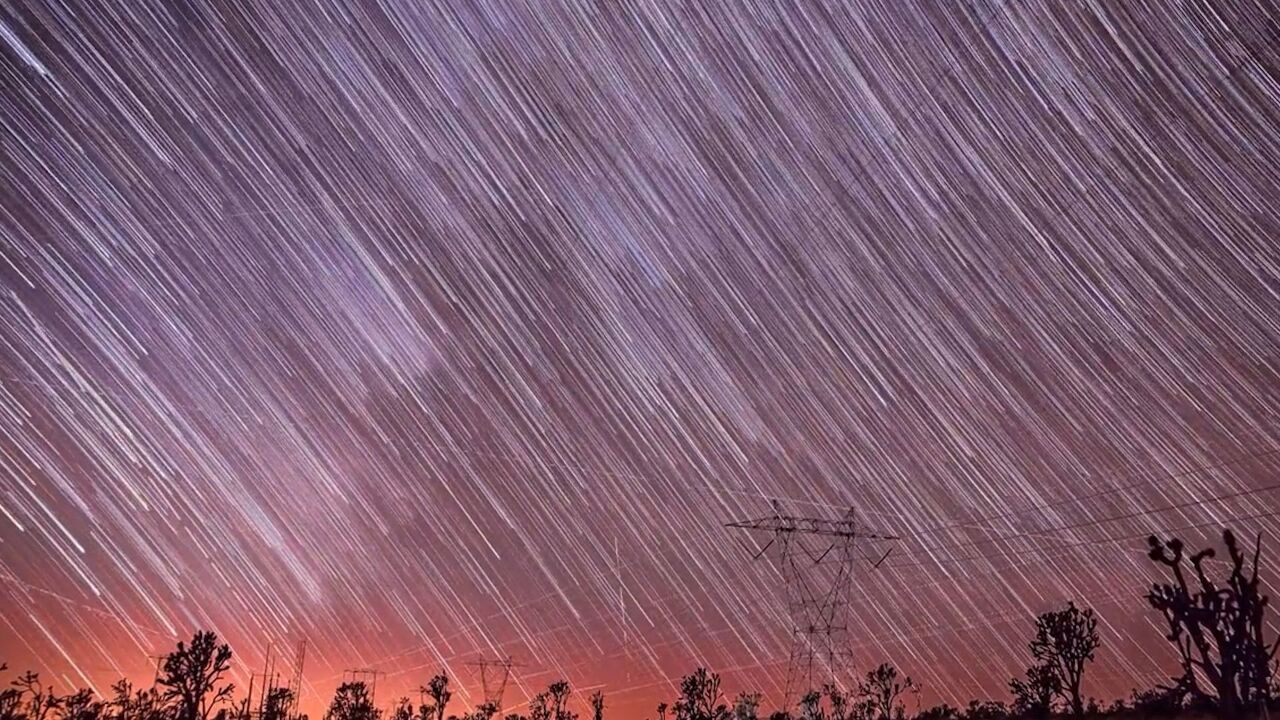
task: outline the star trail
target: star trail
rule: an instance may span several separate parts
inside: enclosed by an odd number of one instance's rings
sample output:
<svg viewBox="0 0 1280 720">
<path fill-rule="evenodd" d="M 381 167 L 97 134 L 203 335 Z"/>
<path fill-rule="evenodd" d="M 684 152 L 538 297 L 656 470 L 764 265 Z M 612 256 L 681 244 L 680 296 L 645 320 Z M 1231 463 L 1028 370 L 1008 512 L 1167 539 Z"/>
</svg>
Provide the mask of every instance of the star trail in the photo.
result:
<svg viewBox="0 0 1280 720">
<path fill-rule="evenodd" d="M 778 569 L 722 524 L 768 514 L 772 500 L 803 515 L 856 518 L 904 538 L 886 562 L 857 576 L 846 623 L 855 672 L 889 659 L 922 684 L 921 703 L 1007 696 L 1007 679 L 1023 669 L 1033 616 L 1072 599 L 1100 613 L 1103 644 L 1085 690 L 1106 699 L 1167 679 L 1176 669 L 1158 617 L 1140 597 L 1156 573 L 1143 548 L 1152 531 L 1210 543 L 1224 525 L 1267 537 L 1263 575 L 1274 581 L 1280 549 L 1280 14 L 1269 0 L 1161 3 L 1042 0 L 673 3 L 644 1 L 90 2 L 0 3 L 0 660 L 103 692 L 120 675 L 149 682 L 157 655 L 199 627 L 218 631 L 235 649 L 238 685 L 273 652 L 309 641 L 302 705 L 316 716 L 346 668 L 380 669 L 379 700 L 411 692 L 442 667 L 462 683 L 458 703 L 475 702 L 479 687 L 466 662 L 508 654 L 520 661 L 505 698 L 514 707 L 555 678 L 605 691 L 620 717 L 646 717 L 697 664 L 721 671 L 728 690 L 757 689 L 778 702 L 791 634 Z"/>
</svg>

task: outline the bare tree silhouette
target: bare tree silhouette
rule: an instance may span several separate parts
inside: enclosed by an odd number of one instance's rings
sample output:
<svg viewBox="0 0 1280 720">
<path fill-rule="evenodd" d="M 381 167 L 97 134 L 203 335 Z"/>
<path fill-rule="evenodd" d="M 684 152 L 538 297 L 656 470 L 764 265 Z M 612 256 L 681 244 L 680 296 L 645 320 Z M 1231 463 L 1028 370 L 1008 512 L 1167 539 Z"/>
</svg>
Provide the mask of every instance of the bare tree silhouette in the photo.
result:
<svg viewBox="0 0 1280 720">
<path fill-rule="evenodd" d="M 135 689 L 128 680 L 123 679 L 111 686 L 113 695 L 106 703 L 106 715 L 112 720 L 158 720 L 162 710 L 160 697 L 155 688 Z"/>
<path fill-rule="evenodd" d="M 394 701 L 388 720 L 414 720 L 415 715 L 413 706 L 408 697 L 403 696 Z"/>
<path fill-rule="evenodd" d="M 216 633 L 198 630 L 193 636 L 190 645 L 179 642 L 177 648 L 164 659 L 158 683 L 163 700 L 176 705 L 176 720 L 208 720 L 216 708 L 229 700 L 234 690 L 233 683 L 221 684 L 224 676 L 228 671 L 232 654 L 228 644 L 219 644 Z"/>
<path fill-rule="evenodd" d="M 847 693 L 837 686 L 829 683 L 824 686 L 823 691 L 827 698 L 830 707 L 830 711 L 828 716 L 829 720 L 850 720 L 850 711 L 856 708 L 856 705 L 851 708 L 850 699 Z"/>
<path fill-rule="evenodd" d="M 20 690 L 14 687 L 9 687 L 0 691 L 0 720 L 18 720 L 23 717 L 20 706 L 22 697 Z M 0 664 L 0 672 L 7 671 L 8 667 L 7 664 Z"/>
<path fill-rule="evenodd" d="M 973 701 L 963 710 L 943 704 L 918 713 L 915 720 L 1042 720 L 1059 708 L 1078 716 L 1132 718 L 1176 717 L 1187 711 L 1214 710 L 1226 718 L 1244 718 L 1250 710 L 1267 708 L 1277 694 L 1273 676 L 1280 640 L 1266 637 L 1268 597 L 1262 593 L 1258 573 L 1262 540 L 1256 539 L 1251 553 L 1229 532 L 1223 532 L 1229 571 L 1221 581 L 1211 575 L 1212 548 L 1188 555 L 1181 540 L 1150 538 L 1150 559 L 1169 569 L 1173 581 L 1153 584 L 1145 597 L 1150 605 L 1161 612 L 1168 624 L 1168 638 L 1179 652 L 1183 675 L 1171 686 L 1133 693 L 1130 705 L 1119 699 L 1104 712 L 1096 700 L 1082 701 L 1082 676 L 1100 645 L 1095 612 L 1073 605 L 1037 616 L 1035 636 L 1028 645 L 1036 663 L 1008 683 L 1014 704 Z M 237 713 L 229 709 L 234 686 L 227 680 L 232 650 L 211 632 L 199 632 L 164 658 L 155 689 L 138 690 L 125 679 L 113 685 L 106 701 L 83 689 L 62 697 L 42 683 L 37 673 L 24 673 L 0 691 L 0 720 L 306 720 L 288 716 L 297 701 L 289 688 L 267 688 L 258 712 L 251 714 L 246 699 Z M 864 675 L 853 696 L 832 683 L 804 694 L 794 711 L 783 708 L 769 715 L 769 720 L 904 720 L 904 696 L 918 692 L 917 684 L 887 661 Z M 657 706 L 657 720 L 760 720 L 761 694 L 742 691 L 728 708 L 718 674 L 699 668 L 681 679 L 678 699 Z M 437 674 L 421 690 L 428 697 L 416 709 L 408 698 L 399 698 L 389 709 L 390 720 L 493 720 L 499 708 L 486 702 L 459 717 L 445 714 L 452 696 L 447 675 Z M 337 688 L 324 720 L 382 720 L 365 682 L 348 682 Z M 576 720 L 569 683 L 561 679 L 530 699 L 528 715 L 512 714 L 502 720 Z M 586 698 L 591 720 L 604 720 L 605 696 L 598 689 Z"/>
<path fill-rule="evenodd" d="M 530 699 L 529 708 L 529 716 L 530 720 L 550 720 L 552 715 L 550 707 L 550 698 L 544 691 L 536 694 Z"/>
<path fill-rule="evenodd" d="M 826 720 L 826 716 L 822 704 L 822 694 L 816 690 L 809 690 L 801 696 L 798 702 L 799 720 Z"/>
<path fill-rule="evenodd" d="M 1174 583 L 1154 583 L 1146 597 L 1151 606 L 1163 614 L 1168 624 L 1167 639 L 1177 647 L 1183 672 L 1168 690 L 1203 701 L 1212 699 L 1222 715 L 1234 716 L 1250 705 L 1267 703 L 1273 698 L 1272 667 L 1280 641 L 1269 642 L 1264 637 L 1266 610 L 1270 599 L 1259 590 L 1258 564 L 1261 553 L 1261 535 L 1256 538 L 1251 558 L 1245 556 L 1232 532 L 1226 529 L 1222 534 L 1231 568 L 1225 585 L 1213 581 L 1206 567 L 1206 561 L 1215 558 L 1215 549 L 1207 548 L 1186 557 L 1184 542 L 1175 538 L 1162 542 L 1154 536 L 1149 538 L 1150 559 L 1170 569 Z M 1202 675 L 1212 687 L 1215 697 L 1211 698 L 1199 685 L 1197 677 Z"/>
<path fill-rule="evenodd" d="M 729 720 L 730 710 L 721 702 L 720 675 L 710 672 L 705 668 L 697 668 L 694 672 L 682 678 L 680 696 L 674 707 L 675 720 Z"/>
<path fill-rule="evenodd" d="M 900 675 L 895 667 L 888 663 L 883 663 L 876 668 L 868 672 L 858 686 L 859 695 L 870 703 L 872 712 L 878 720 L 892 720 L 905 714 L 905 710 L 898 701 L 903 695 L 918 692 L 918 687 L 910 677 Z"/>
<path fill-rule="evenodd" d="M 1009 709 L 1004 703 L 997 701 L 991 701 L 971 700 L 964 713 L 965 720 L 1005 720 L 1010 717 Z"/>
<path fill-rule="evenodd" d="M 90 689 L 81 689 L 61 698 L 61 720 L 100 720 L 104 714 L 105 703 L 98 699 Z"/>
<path fill-rule="evenodd" d="M 1039 664 L 1029 667 L 1024 674 L 1024 678 L 1013 678 L 1008 684 L 1014 700 L 1012 709 L 1028 718 L 1047 718 L 1052 712 L 1053 700 L 1063 692 L 1063 688 L 1060 676 L 1054 666 L 1046 664 Z"/>
<path fill-rule="evenodd" d="M 27 720 L 46 720 L 50 714 L 61 707 L 61 699 L 53 693 L 52 688 L 46 688 L 41 682 L 38 674 L 30 671 L 24 673 L 12 683 L 18 691 Z"/>
<path fill-rule="evenodd" d="M 284 687 L 270 687 L 266 692 L 260 715 L 260 720 L 289 720 L 288 713 L 294 699 L 294 694 L 291 689 Z"/>
<path fill-rule="evenodd" d="M 431 704 L 420 706 L 420 717 L 424 720 L 445 720 L 447 706 L 452 696 L 452 692 L 449 688 L 449 678 L 443 673 L 438 673 L 429 680 L 427 685 L 421 689 L 431 700 Z"/>
<path fill-rule="evenodd" d="M 549 684 L 547 693 L 551 701 L 551 720 L 576 720 L 577 715 L 568 710 L 567 703 L 572 691 L 569 683 L 564 680 L 560 680 Z"/>
<path fill-rule="evenodd" d="M 488 700 L 478 705 L 463 716 L 462 720 L 491 720 L 496 713 L 498 709 L 496 705 Z"/>
<path fill-rule="evenodd" d="M 758 720 L 759 708 L 763 696 L 757 692 L 749 692 L 743 691 L 736 696 L 732 712 L 732 720 Z"/>
<path fill-rule="evenodd" d="M 1072 603 L 1068 603 L 1067 609 L 1042 613 L 1036 620 L 1036 635 L 1030 645 L 1031 653 L 1041 665 L 1051 668 L 1056 675 L 1059 686 L 1058 692 L 1069 705 L 1072 714 L 1077 717 L 1083 714 L 1084 706 L 1081 694 L 1081 684 L 1086 664 L 1092 660 L 1101 642 L 1097 630 L 1097 619 L 1092 609 L 1080 610 Z"/>
<path fill-rule="evenodd" d="M 960 720 L 963 716 L 962 711 L 947 704 L 941 704 L 922 711 L 915 716 L 915 720 Z"/>
<path fill-rule="evenodd" d="M 380 712 L 373 704 L 367 685 L 362 681 L 342 683 L 337 689 L 325 716 L 325 720 L 379 720 Z"/>
</svg>

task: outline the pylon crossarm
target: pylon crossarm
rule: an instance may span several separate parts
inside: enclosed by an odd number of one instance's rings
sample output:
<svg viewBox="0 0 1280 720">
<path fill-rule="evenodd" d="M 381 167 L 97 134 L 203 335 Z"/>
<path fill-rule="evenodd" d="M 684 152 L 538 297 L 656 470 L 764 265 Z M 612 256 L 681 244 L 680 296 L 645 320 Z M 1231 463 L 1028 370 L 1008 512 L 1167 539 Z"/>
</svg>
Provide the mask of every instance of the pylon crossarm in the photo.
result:
<svg viewBox="0 0 1280 720">
<path fill-rule="evenodd" d="M 795 692 L 814 689 L 815 672 L 836 678 L 840 640 L 849 629 L 838 616 L 845 611 L 856 565 L 865 561 L 877 568 L 888 558 L 888 553 L 881 554 L 882 546 L 867 547 L 879 542 L 900 540 L 896 535 L 873 532 L 857 526 L 852 508 L 839 520 L 784 515 L 775 500 L 771 516 L 726 523 L 724 527 L 752 532 L 769 532 L 770 537 L 760 550 L 750 553 L 757 559 L 774 550 L 784 585 L 784 595 L 793 630 L 784 689 L 784 704 L 789 704 Z M 833 573 L 817 567 L 838 564 Z M 809 540 L 800 536 L 816 536 L 823 540 Z"/>
<path fill-rule="evenodd" d="M 885 534 L 861 531 L 855 527 L 851 520 L 834 520 L 789 516 L 771 516 L 762 518 L 726 523 L 724 527 L 780 533 L 793 533 L 819 535 L 833 537 L 844 537 L 871 540 L 899 540 L 897 536 Z"/>
</svg>

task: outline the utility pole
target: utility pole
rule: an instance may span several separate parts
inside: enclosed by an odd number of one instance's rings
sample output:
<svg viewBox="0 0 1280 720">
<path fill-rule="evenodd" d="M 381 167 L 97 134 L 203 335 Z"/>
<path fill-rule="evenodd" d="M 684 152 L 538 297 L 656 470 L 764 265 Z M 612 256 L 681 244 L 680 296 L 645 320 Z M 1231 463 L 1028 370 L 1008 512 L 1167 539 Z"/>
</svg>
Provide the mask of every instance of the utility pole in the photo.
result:
<svg viewBox="0 0 1280 720">
<path fill-rule="evenodd" d="M 877 569 L 894 547 L 883 545 L 900 539 L 895 535 L 876 532 L 857 526 L 852 508 L 839 520 L 783 514 L 779 504 L 774 500 L 772 516 L 726 523 L 724 527 L 770 535 L 769 539 L 751 559 L 761 559 L 772 547 L 778 555 L 778 564 L 784 580 L 787 608 L 793 625 L 786 683 L 784 687 L 784 705 L 789 706 L 794 696 L 818 688 L 821 683 L 815 684 L 815 662 L 824 665 L 822 682 L 837 681 L 836 676 L 843 664 L 837 657 L 843 646 L 848 595 L 857 561 L 866 560 Z M 872 558 L 862 554 L 868 546 L 874 550 Z"/>
<path fill-rule="evenodd" d="M 147 655 L 149 659 L 155 660 L 155 673 L 153 677 L 153 683 L 152 688 L 155 689 L 158 685 L 163 663 L 167 659 L 168 655 L 164 654 L 159 654 L 155 655 Z"/>
</svg>

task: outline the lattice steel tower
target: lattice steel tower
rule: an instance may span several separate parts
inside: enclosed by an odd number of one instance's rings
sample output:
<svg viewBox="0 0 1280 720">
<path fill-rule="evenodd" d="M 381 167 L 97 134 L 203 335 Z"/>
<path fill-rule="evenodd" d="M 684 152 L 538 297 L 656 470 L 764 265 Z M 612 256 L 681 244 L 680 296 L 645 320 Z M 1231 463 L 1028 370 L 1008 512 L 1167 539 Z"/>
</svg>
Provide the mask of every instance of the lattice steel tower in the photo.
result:
<svg viewBox="0 0 1280 720">
<path fill-rule="evenodd" d="M 771 516 L 727 523 L 725 527 L 771 534 L 770 540 L 752 557 L 757 560 L 773 547 L 785 585 L 787 609 L 794 626 L 785 687 L 784 705 L 789 706 L 794 696 L 819 688 L 827 682 L 839 683 L 837 672 L 846 665 L 844 657 L 848 597 L 857 563 L 864 560 L 877 569 L 894 548 L 883 544 L 900 539 L 894 535 L 876 532 L 857 526 L 852 508 L 839 520 L 785 515 L 775 500 Z M 822 681 L 815 684 L 818 672 Z"/>
<path fill-rule="evenodd" d="M 504 658 L 494 659 L 481 659 L 466 663 L 467 666 L 478 668 L 485 703 L 489 704 L 500 711 L 502 707 L 502 699 L 513 668 L 520 666 L 514 662 L 510 656 Z"/>
</svg>

